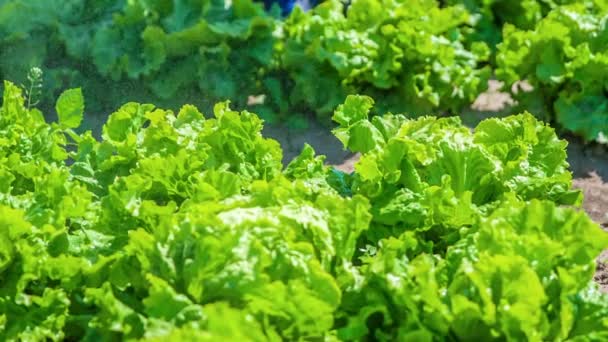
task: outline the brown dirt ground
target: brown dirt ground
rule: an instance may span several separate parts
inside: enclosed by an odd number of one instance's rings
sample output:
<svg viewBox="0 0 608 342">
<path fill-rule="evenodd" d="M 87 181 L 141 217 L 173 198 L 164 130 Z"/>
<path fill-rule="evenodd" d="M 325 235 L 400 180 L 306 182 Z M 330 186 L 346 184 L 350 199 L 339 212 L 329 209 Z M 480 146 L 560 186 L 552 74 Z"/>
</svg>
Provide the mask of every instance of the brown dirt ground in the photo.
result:
<svg viewBox="0 0 608 342">
<path fill-rule="evenodd" d="M 608 231 L 608 146 L 586 145 L 578 138 L 566 136 L 569 142 L 568 151 L 568 158 L 574 177 L 574 187 L 582 190 L 584 194 L 583 208 L 595 222 Z M 319 154 L 327 155 L 326 163 L 346 172 L 352 172 L 358 156 L 344 151 L 341 144 L 331 133 L 329 128 L 321 126 L 311 120 L 308 128 L 304 130 L 291 130 L 285 127 L 266 127 L 263 134 L 279 141 L 284 149 L 284 162 L 289 161 L 299 153 L 305 142 L 309 143 Z M 507 93 L 500 91 L 501 83 L 494 81 L 490 81 L 489 90 L 479 96 L 471 108 L 465 111 L 462 116 L 463 122 L 471 127 L 476 125 L 479 121 L 491 116 L 503 116 L 511 114 L 509 111 L 513 101 Z M 604 291 L 608 293 L 608 249 L 599 256 L 595 279 L 601 286 Z"/>
</svg>

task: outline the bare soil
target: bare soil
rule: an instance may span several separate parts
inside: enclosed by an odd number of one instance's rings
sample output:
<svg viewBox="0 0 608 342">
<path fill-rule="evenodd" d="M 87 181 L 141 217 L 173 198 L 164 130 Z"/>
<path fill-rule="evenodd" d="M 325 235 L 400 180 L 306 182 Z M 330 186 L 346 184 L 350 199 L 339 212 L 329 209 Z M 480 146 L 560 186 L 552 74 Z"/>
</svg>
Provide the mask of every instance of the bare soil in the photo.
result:
<svg viewBox="0 0 608 342">
<path fill-rule="evenodd" d="M 275 139 L 280 143 L 283 150 L 283 164 L 286 164 L 299 154 L 306 143 L 312 146 L 318 155 L 326 155 L 326 164 L 337 165 L 341 164 L 353 154 L 344 150 L 341 143 L 331 132 L 331 127 L 326 127 L 313 120 L 309 120 L 307 129 L 291 129 L 286 126 L 265 126 L 263 132 L 263 136 Z"/>
<path fill-rule="evenodd" d="M 573 184 L 574 187 L 582 190 L 584 195 L 583 208 L 595 222 L 596 222 L 606 231 L 608 231 L 608 149 L 599 147 L 592 147 L 586 146 L 575 140 L 571 142 L 568 148 L 568 155 L 571 168 L 575 177 Z M 597 259 L 596 273 L 594 279 L 600 286 L 603 292 L 608 293 L 608 250 L 605 250 Z"/>
</svg>

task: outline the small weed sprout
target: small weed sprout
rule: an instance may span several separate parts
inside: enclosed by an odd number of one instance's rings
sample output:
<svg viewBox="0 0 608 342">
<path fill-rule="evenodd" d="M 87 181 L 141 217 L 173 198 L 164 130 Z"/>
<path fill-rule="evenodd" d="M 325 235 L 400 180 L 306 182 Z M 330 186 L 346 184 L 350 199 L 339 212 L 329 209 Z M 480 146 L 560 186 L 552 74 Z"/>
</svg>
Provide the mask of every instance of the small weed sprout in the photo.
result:
<svg viewBox="0 0 608 342">
<path fill-rule="evenodd" d="M 40 102 L 40 98 L 42 93 L 43 81 L 43 71 L 38 67 L 32 67 L 27 74 L 28 86 L 21 86 L 27 99 L 27 108 L 28 110 L 35 106 Z"/>
</svg>

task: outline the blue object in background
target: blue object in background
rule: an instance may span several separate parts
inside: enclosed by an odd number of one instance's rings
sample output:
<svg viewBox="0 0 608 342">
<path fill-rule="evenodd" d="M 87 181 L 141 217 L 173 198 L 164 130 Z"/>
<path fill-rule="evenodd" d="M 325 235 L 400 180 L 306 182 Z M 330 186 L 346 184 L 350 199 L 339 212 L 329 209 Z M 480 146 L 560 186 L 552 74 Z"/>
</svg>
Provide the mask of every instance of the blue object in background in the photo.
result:
<svg viewBox="0 0 608 342">
<path fill-rule="evenodd" d="M 264 4 L 267 11 L 268 10 L 270 9 L 274 3 L 276 3 L 280 6 L 281 10 L 281 14 L 286 17 L 293 9 L 296 3 L 296 0 L 264 0 Z"/>
<path fill-rule="evenodd" d="M 296 4 L 299 4 L 304 10 L 308 10 L 317 4 L 317 0 L 310 0 L 306 1 L 296 0 L 264 0 L 264 4 L 267 11 L 270 9 L 275 2 L 280 6 L 282 16 L 286 16 L 290 14 Z"/>
</svg>

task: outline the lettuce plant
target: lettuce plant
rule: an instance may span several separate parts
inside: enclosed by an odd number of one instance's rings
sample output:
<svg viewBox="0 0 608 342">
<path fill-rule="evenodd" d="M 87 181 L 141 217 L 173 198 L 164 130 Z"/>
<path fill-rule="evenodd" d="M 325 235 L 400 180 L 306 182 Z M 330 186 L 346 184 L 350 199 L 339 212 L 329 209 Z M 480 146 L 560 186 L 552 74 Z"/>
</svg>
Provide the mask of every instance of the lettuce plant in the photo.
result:
<svg viewBox="0 0 608 342">
<path fill-rule="evenodd" d="M 455 113 L 470 103 L 486 88 L 490 70 L 485 65 L 490 52 L 484 43 L 464 44 L 470 14 L 461 6 L 440 8 L 437 1 L 355 0 L 347 8 L 339 1 L 326 1 L 310 12 L 305 13 L 296 9 L 284 24 L 284 45 L 281 57 L 282 67 L 293 82 L 289 100 L 295 108 L 303 107 L 328 116 L 347 94 L 358 93 L 367 94 L 382 100 L 380 111 L 406 112 L 411 115 L 425 115 L 439 110 Z"/>
<path fill-rule="evenodd" d="M 249 0 L 233 0 L 227 7 L 224 1 L 207 0 L 155 1 L 143 1 L 105 0 L 101 1 L 59 0 L 38 0 L 24 1 L 9 0 L 0 2 L 0 77 L 24 83 L 27 72 L 31 67 L 41 67 L 44 72 L 45 97 L 42 106 L 50 110 L 55 93 L 68 86 L 81 85 L 91 110 L 100 114 L 105 111 L 114 110 L 125 101 L 131 100 L 160 102 L 176 109 L 189 100 L 210 110 L 216 102 L 230 99 L 238 107 L 245 107 L 249 95 L 258 95 L 266 91 L 262 81 L 271 64 L 275 39 L 273 34 L 279 21 L 270 13 L 265 12 L 262 5 Z M 95 96 L 103 91 L 104 97 Z"/>
<path fill-rule="evenodd" d="M 608 74 L 608 54 L 605 47 L 608 42 L 608 30 L 605 25 L 608 18 L 608 8 L 597 5 L 592 6 L 576 5 L 557 7 L 532 30 L 520 30 L 510 25 L 504 27 L 504 42 L 499 46 L 497 60 L 497 77 L 509 85 L 521 80 L 527 80 L 534 89 L 530 92 L 519 91 L 515 96 L 521 106 L 526 108 L 538 115 L 545 113 L 565 130 L 579 135 L 586 140 L 605 142 L 608 134 Z"/>
<path fill-rule="evenodd" d="M 59 121 L 47 124 L 39 110 L 27 108 L 19 88 L 6 81 L 0 115 L 0 340 L 104 340 L 242 340 L 247 341 L 318 340 L 601 340 L 606 338 L 608 301 L 591 283 L 595 256 L 608 245 L 608 238 L 585 214 L 562 204 L 577 205 L 582 196 L 571 188 L 571 177 L 565 161 L 565 142 L 558 140 L 552 129 L 527 114 L 482 122 L 472 133 L 455 119 L 426 117 L 414 120 L 394 114 L 368 120 L 371 98 L 352 95 L 335 111 L 336 135 L 350 149 L 364 154 L 353 174 L 344 174 L 325 165 L 309 146 L 285 167 L 281 165 L 282 153 L 278 143 L 261 135 L 263 122 L 254 113 L 232 111 L 226 102 L 215 105 L 213 118 L 206 119 L 194 106 L 186 105 L 176 113 L 147 104 L 128 103 L 109 116 L 100 141 L 89 133 L 75 133 L 83 118 L 84 100 L 80 89 L 66 90 L 55 103 Z"/>
<path fill-rule="evenodd" d="M 530 30 L 534 28 L 538 22 L 548 15 L 550 11 L 562 5 L 566 5 L 579 3 L 590 3 L 608 9 L 608 3 L 604 0 L 581 1 L 579 0 L 525 0 L 516 2 L 505 0 L 447 0 L 445 5 L 463 5 L 472 15 L 472 22 L 474 25 L 474 33 L 471 35 L 471 39 L 487 42 L 490 46 L 494 47 L 502 41 L 502 34 L 503 26 L 510 24 L 522 30 Z"/>
<path fill-rule="evenodd" d="M 600 340 L 606 338 L 606 320 L 596 319 L 608 312 L 606 299 L 591 282 L 595 269 L 594 259 L 608 242 L 608 237 L 585 214 L 560 205 L 578 205 L 581 195 L 571 189 L 571 177 L 565 157 L 566 142 L 558 139 L 553 129 L 527 114 L 483 121 L 472 131 L 460 124 L 459 119 L 426 117 L 414 120 L 398 115 L 367 117 L 374 101 L 366 97 L 350 97 L 336 111 L 333 118 L 340 125 L 334 132 L 345 146 L 362 154 L 353 174 L 345 176 L 341 182 L 351 195 L 362 195 L 370 201 L 372 220 L 360 243 L 362 250 L 359 280 L 345 290 L 342 317 L 344 324 L 338 330 L 340 338 L 347 340 L 371 338 L 382 340 L 535 340 Z"/>
<path fill-rule="evenodd" d="M 355 0 L 348 8 L 338 0 L 325 2 L 306 14 L 298 8 L 284 22 L 278 13 L 264 12 L 262 4 L 247 0 L 222 1 L 210 0 L 149 1 L 139 0 L 68 1 L 50 0 L 16 1 L 0 1 L 0 77 L 25 84 L 25 77 L 30 67 L 42 67 L 44 74 L 44 96 L 41 107 L 50 112 L 54 98 L 66 87 L 82 86 L 89 108 L 99 114 L 115 109 L 125 101 L 152 102 L 176 109 L 185 103 L 195 103 L 207 111 L 218 101 L 231 100 L 234 106 L 243 108 L 250 104 L 249 96 L 265 95 L 265 102 L 251 106 L 269 121 L 287 121 L 299 115 L 312 113 L 328 122 L 333 109 L 350 93 L 363 93 L 382 99 L 383 109 L 419 115 L 438 111 L 455 113 L 472 102 L 486 87 L 490 71 L 486 66 L 489 50 L 486 45 L 468 38 L 472 18 L 463 6 L 440 7 L 438 1 Z"/>
</svg>

